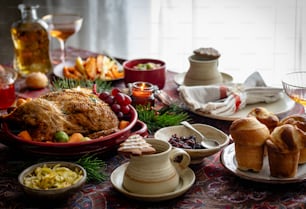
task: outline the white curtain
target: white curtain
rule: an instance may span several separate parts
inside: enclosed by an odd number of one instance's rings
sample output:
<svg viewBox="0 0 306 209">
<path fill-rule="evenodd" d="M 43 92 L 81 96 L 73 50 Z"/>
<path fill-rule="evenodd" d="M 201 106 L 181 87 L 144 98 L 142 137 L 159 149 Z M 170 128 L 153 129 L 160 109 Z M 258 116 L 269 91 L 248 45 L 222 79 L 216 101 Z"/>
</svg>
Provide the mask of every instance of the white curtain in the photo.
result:
<svg viewBox="0 0 306 209">
<path fill-rule="evenodd" d="M 212 47 L 218 50 L 221 54 L 219 65 L 219 70 L 227 73 L 233 76 L 236 82 L 241 82 L 255 70 L 259 71 L 270 85 L 280 85 L 281 78 L 285 72 L 306 68 L 306 46 L 305 42 L 306 38 L 305 11 L 306 4 L 304 0 L 216 0 L 212 1 L 206 0 L 67 0 L 39 0 L 38 4 L 43 4 L 43 12 L 49 13 L 54 12 L 77 12 L 85 17 L 81 31 L 68 40 L 68 45 L 97 52 L 106 52 L 114 56 L 126 59 L 145 57 L 161 58 L 166 61 L 169 71 L 184 72 L 189 69 L 188 57 L 192 54 L 194 49 L 202 47 Z"/>
<path fill-rule="evenodd" d="M 156 13 L 151 15 L 152 19 L 153 36 L 150 43 L 155 43 L 156 49 L 152 51 L 152 55 L 160 56 L 167 61 L 170 69 L 177 71 L 184 71 L 188 70 L 189 64 L 187 59 L 192 53 L 194 49 L 201 47 L 214 47 L 221 53 L 220 62 L 220 70 L 230 74 L 234 77 L 237 82 L 241 82 L 250 74 L 255 70 L 259 71 L 270 85 L 281 85 L 281 79 L 285 72 L 305 68 L 305 32 L 305 16 L 304 12 L 306 3 L 302 0 L 291 1 L 293 0 L 234 0 L 230 1 L 222 0 L 211 1 L 205 0 L 195 0 L 191 1 L 185 0 L 176 0 L 158 1 L 152 0 L 152 10 Z"/>
<path fill-rule="evenodd" d="M 66 45 L 89 50 L 96 52 L 101 52 L 107 51 L 113 55 L 125 57 L 127 53 L 127 25 L 126 21 L 128 21 L 127 16 L 128 9 L 127 8 L 128 1 L 122 0 L 26 0 L 23 2 L 34 4 L 36 3 L 40 5 L 39 12 L 40 16 L 51 13 L 76 13 L 84 17 L 82 27 L 80 31 L 69 38 Z M 53 48 L 59 47 L 57 40 L 51 39 Z"/>
</svg>

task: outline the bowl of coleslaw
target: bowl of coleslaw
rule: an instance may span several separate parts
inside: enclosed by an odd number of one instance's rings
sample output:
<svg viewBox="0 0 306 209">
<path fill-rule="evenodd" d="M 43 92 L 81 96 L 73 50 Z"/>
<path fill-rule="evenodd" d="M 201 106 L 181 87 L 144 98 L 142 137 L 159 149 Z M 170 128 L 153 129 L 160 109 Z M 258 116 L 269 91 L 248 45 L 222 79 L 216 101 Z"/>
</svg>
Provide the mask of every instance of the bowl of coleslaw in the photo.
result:
<svg viewBox="0 0 306 209">
<path fill-rule="evenodd" d="M 51 161 L 49 162 L 44 162 L 35 164 L 23 170 L 18 176 L 18 180 L 22 187 L 24 191 L 25 195 L 36 199 L 53 200 L 65 199 L 77 192 L 78 192 L 85 183 L 86 182 L 87 174 L 86 170 L 81 166 L 75 163 L 63 161 Z"/>
</svg>

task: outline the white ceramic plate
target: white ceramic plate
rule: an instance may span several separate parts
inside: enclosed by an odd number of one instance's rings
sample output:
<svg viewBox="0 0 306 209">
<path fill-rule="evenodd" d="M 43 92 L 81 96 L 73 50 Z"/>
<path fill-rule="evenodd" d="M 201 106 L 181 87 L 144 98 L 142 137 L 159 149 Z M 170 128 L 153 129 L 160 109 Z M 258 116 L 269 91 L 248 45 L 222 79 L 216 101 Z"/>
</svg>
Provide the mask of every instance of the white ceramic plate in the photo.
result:
<svg viewBox="0 0 306 209">
<path fill-rule="evenodd" d="M 270 173 L 268 159 L 267 155 L 264 159 L 263 167 L 261 171 L 258 173 L 253 172 L 249 171 L 242 171 L 238 169 L 235 153 L 235 148 L 234 143 L 233 143 L 229 145 L 222 151 L 221 158 L 221 162 L 224 166 L 226 168 L 233 173 L 238 176 L 245 179 L 253 181 L 267 183 L 280 184 L 291 183 L 300 182 L 306 180 L 306 164 L 300 165 L 299 164 L 297 175 L 293 178 L 278 178 L 270 176 Z"/>
<path fill-rule="evenodd" d="M 61 63 L 55 66 L 54 65 L 53 71 L 54 75 L 60 78 L 65 78 L 63 74 L 63 70 L 64 66 L 69 66 L 67 67 L 73 66 L 75 65 L 75 61 L 69 60 L 68 59 L 65 63 Z M 119 79 L 106 80 L 109 81 L 114 81 L 124 79 L 122 78 L 117 78 Z"/>
<path fill-rule="evenodd" d="M 229 121 L 233 121 L 239 118 L 246 117 L 247 115 L 253 108 L 258 107 L 263 107 L 267 109 L 268 111 L 272 112 L 278 116 L 279 116 L 288 112 L 294 108 L 295 104 L 295 102 L 289 98 L 286 94 L 282 92 L 281 98 L 275 102 L 271 103 L 260 103 L 249 105 L 248 105 L 242 109 L 231 115 L 227 116 L 216 115 L 204 113 L 199 111 L 196 111 L 190 110 L 195 113 L 202 116 L 211 118 L 216 119 Z"/>
<path fill-rule="evenodd" d="M 180 176 L 180 183 L 176 190 L 172 192 L 153 195 L 140 194 L 132 193 L 126 190 L 123 186 L 123 179 L 125 171 L 127 167 L 128 163 L 125 163 L 120 166 L 113 171 L 110 178 L 112 185 L 120 192 L 129 197 L 134 199 L 138 199 L 144 201 L 149 201 L 153 202 L 166 200 L 175 198 L 183 194 L 192 186 L 195 181 L 195 175 L 193 171 L 189 168 L 185 171 L 183 175 Z"/>
<path fill-rule="evenodd" d="M 63 72 L 63 68 L 66 66 L 71 67 L 69 66 L 74 66 L 75 63 L 72 61 L 66 61 L 65 63 L 61 63 L 57 65 L 53 68 L 53 72 L 56 76 L 60 78 L 64 78 Z"/>
<path fill-rule="evenodd" d="M 183 85 L 185 76 L 186 74 L 186 72 L 178 74 L 177 73 L 174 77 L 174 82 L 178 85 Z M 231 75 L 221 72 L 221 75 L 223 79 L 223 83 L 231 83 L 233 81 L 233 77 Z"/>
</svg>

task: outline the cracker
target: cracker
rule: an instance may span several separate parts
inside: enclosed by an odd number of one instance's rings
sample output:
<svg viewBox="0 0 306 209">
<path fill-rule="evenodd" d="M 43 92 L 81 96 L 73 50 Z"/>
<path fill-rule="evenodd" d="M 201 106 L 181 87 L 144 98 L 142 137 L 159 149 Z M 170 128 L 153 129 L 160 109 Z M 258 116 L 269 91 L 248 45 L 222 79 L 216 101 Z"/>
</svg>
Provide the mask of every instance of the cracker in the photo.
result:
<svg viewBox="0 0 306 209">
<path fill-rule="evenodd" d="M 119 149 L 118 147 L 118 151 L 124 154 L 130 154 L 138 156 L 148 154 L 152 154 L 156 152 L 155 148 L 150 144 L 146 142 L 146 140 L 141 136 L 136 134 L 129 137 L 122 143 L 121 142 Z"/>
</svg>

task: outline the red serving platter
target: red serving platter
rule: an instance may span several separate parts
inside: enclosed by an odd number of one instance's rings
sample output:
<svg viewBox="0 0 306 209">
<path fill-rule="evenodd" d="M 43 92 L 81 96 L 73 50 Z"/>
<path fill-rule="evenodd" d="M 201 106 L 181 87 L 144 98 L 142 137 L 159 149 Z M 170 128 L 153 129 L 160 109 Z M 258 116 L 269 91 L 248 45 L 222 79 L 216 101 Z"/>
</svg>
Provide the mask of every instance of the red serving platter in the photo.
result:
<svg viewBox="0 0 306 209">
<path fill-rule="evenodd" d="M 92 153 L 102 154 L 110 151 L 115 149 L 122 142 L 131 135 L 135 134 L 139 134 L 143 136 L 147 135 L 147 125 L 138 119 L 138 115 L 136 110 L 131 105 L 131 117 L 129 125 L 123 129 L 109 135 L 100 137 L 95 139 L 88 141 L 73 143 L 54 143 L 38 142 L 25 140 L 17 136 L 14 131 L 11 131 L 6 123 L 2 123 L 2 130 L 5 136 L 0 138 L 0 141 L 4 144 L 8 146 L 34 155 L 71 157 L 80 156 L 87 154 L 94 154 Z"/>
</svg>

